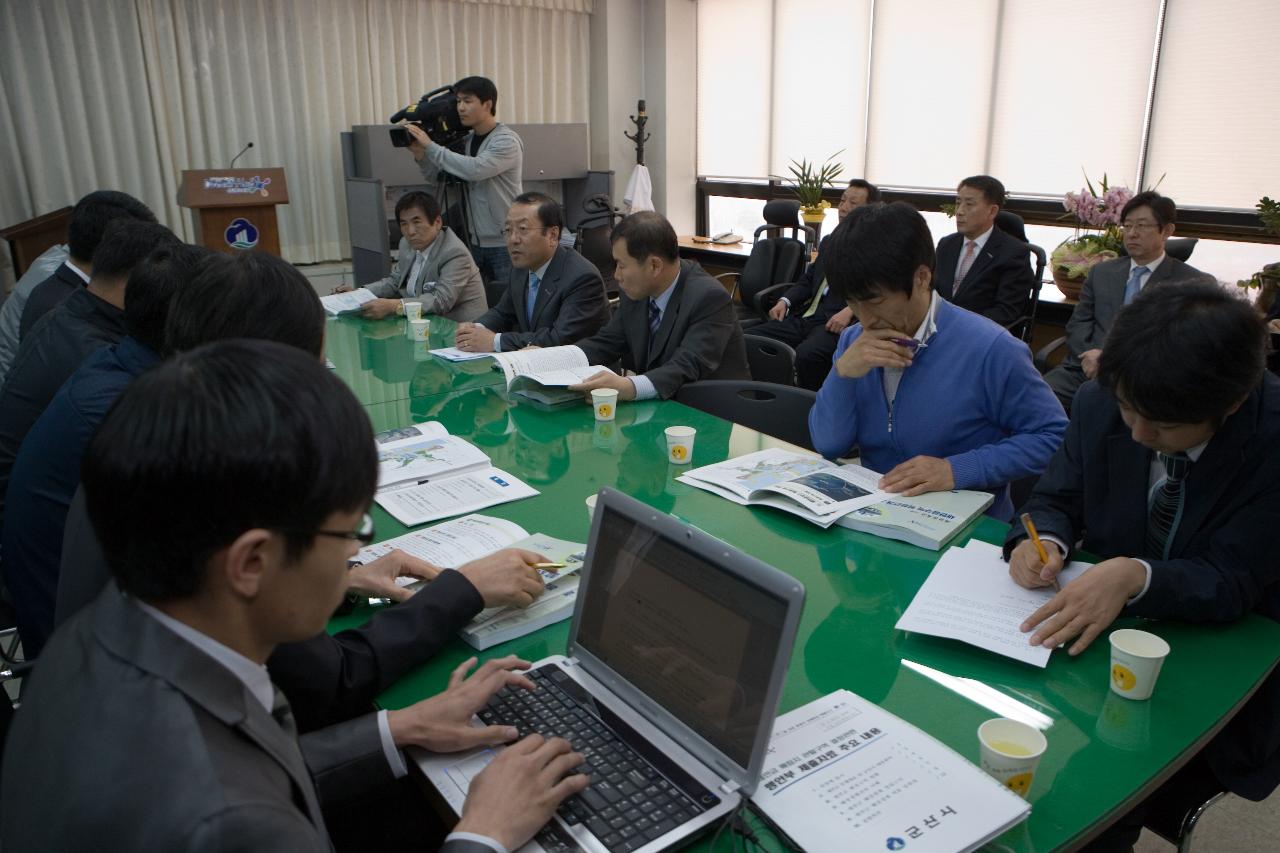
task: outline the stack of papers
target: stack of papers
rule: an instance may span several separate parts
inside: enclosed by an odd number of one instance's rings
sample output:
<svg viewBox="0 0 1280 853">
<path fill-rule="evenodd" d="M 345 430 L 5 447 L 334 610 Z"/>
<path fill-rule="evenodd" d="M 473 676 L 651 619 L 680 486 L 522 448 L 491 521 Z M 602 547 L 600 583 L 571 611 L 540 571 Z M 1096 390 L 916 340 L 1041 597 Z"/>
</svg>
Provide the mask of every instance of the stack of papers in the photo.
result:
<svg viewBox="0 0 1280 853">
<path fill-rule="evenodd" d="M 355 313 L 360 311 L 363 305 L 375 299 L 375 295 L 365 287 L 354 290 L 322 296 L 320 300 L 325 311 L 330 315 L 335 316 Z"/>
<path fill-rule="evenodd" d="M 1024 589 L 1011 578 L 1000 547 L 971 539 L 963 548 L 952 547 L 944 553 L 895 626 L 899 630 L 958 640 L 1038 667 L 1047 666 L 1052 649 L 1029 644 L 1030 636 L 1019 629 L 1023 621 L 1056 594 L 1055 588 Z M 1073 561 L 1058 575 L 1059 586 L 1066 585 L 1090 568 L 1091 564 Z"/>
<path fill-rule="evenodd" d="M 465 641 L 480 651 L 571 617 L 580 578 L 579 571 L 585 558 L 585 545 L 528 532 L 513 522 L 480 515 L 470 515 L 423 530 L 416 531 L 363 548 L 356 557 L 364 563 L 398 549 L 443 568 L 456 568 L 468 562 L 507 547 L 521 548 L 542 554 L 546 562 L 566 563 L 563 568 L 538 569 L 545 583 L 544 593 L 527 608 L 504 606 L 483 609 L 458 635 Z M 400 586 L 411 586 L 419 582 L 407 577 L 396 581 Z"/>
<path fill-rule="evenodd" d="M 465 440 L 452 436 L 436 421 L 386 431 L 375 436 L 379 459 L 379 488 L 375 501 L 403 524 L 411 526 L 464 514 L 488 507 L 539 494 L 536 490 L 509 474 L 491 466 L 489 457 Z"/>
<path fill-rule="evenodd" d="M 951 853 L 974 850 L 1027 817 L 1031 806 L 956 753 L 918 729 L 851 692 L 841 690 L 777 718 L 760 783 L 751 799 L 763 816 L 798 847 L 810 851 L 908 850 L 912 853 Z"/>
</svg>

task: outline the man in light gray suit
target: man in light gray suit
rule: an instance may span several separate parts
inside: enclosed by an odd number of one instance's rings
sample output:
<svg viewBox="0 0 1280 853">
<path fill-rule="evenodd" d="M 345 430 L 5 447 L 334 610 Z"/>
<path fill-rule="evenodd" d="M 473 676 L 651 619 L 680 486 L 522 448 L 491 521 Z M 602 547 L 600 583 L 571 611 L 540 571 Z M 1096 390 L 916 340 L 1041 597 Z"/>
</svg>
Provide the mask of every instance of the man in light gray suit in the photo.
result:
<svg viewBox="0 0 1280 853">
<path fill-rule="evenodd" d="M 1210 279 L 1205 273 L 1165 254 L 1165 244 L 1175 229 L 1176 207 L 1174 201 L 1151 190 L 1134 196 L 1123 208 L 1121 216 L 1124 244 L 1129 256 L 1097 264 L 1090 270 L 1078 302 L 1066 327 L 1068 354 L 1062 363 L 1044 377 L 1069 414 L 1074 394 L 1085 381 L 1095 377 L 1105 340 L 1117 314 L 1146 287 Z"/>
<path fill-rule="evenodd" d="M 432 195 L 418 190 L 404 194 L 397 202 L 395 209 L 402 235 L 395 264 L 386 278 L 363 287 L 378 297 L 362 306 L 362 315 L 368 319 L 377 319 L 396 314 L 403 315 L 405 302 L 420 302 L 422 315 L 439 315 L 458 322 L 472 321 L 487 310 L 487 301 L 482 279 L 467 247 L 451 230 L 444 226 L 438 201 Z M 335 292 L 349 290 L 350 286 L 340 286 Z"/>
<path fill-rule="evenodd" d="M 514 729 L 470 727 L 471 716 L 500 688 L 533 688 L 517 671 L 529 665 L 512 657 L 489 661 L 467 680 L 474 658 L 455 669 L 447 691 L 407 710 L 371 716 L 307 735 L 300 747 L 290 706 L 263 665 L 276 645 L 311 636 L 322 629 L 346 590 L 349 558 L 374 536 L 367 511 L 376 485 L 376 454 L 367 415 L 345 386 L 307 353 L 275 342 L 236 340 L 213 343 L 173 357 L 132 383 L 106 418 L 87 453 L 83 479 L 89 513 L 115 578 L 94 603 L 58 629 L 44 649 L 13 724 L 0 782 L 0 847 L 11 850 L 330 850 L 319 803 L 353 793 L 385 776 L 391 731 L 407 725 L 419 746 L 441 752 L 464 748 L 480 733 L 490 742 L 514 740 Z M 507 748 L 472 782 L 461 820 L 442 848 L 450 853 L 516 849 L 545 823 L 561 800 L 585 788 L 587 778 L 570 772 L 584 760 L 563 741 L 531 736 Z"/>
</svg>

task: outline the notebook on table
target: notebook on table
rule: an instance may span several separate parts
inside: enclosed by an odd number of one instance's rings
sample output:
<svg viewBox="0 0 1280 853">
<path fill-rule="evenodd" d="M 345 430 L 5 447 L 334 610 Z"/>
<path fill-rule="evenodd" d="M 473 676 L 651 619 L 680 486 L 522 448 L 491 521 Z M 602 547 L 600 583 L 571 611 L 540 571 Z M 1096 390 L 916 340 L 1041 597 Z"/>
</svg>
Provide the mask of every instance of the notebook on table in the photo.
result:
<svg viewBox="0 0 1280 853">
<path fill-rule="evenodd" d="M 715 538 L 613 490 L 604 488 L 599 495 L 566 653 L 537 661 L 529 674 L 539 688 L 532 692 L 506 686 L 478 716 L 486 724 L 515 725 L 521 732 L 563 736 L 585 757 L 592 784 L 560 806 L 555 818 L 523 850 L 655 853 L 684 843 L 730 814 L 754 791 L 762 770 L 804 600 L 804 588 L 798 581 Z M 497 753 L 488 748 L 448 756 L 414 750 L 413 758 L 452 809 L 460 815 L 469 782 Z"/>
</svg>

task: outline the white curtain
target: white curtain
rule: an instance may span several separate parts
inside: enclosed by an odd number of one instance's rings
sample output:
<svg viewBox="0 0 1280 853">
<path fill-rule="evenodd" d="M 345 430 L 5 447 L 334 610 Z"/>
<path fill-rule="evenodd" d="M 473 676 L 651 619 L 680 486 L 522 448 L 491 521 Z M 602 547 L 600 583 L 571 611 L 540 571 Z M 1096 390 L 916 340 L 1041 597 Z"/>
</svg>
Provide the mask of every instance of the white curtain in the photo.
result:
<svg viewBox="0 0 1280 853">
<path fill-rule="evenodd" d="M 284 166 L 291 203 L 278 208 L 283 255 L 298 264 L 340 258 L 349 255 L 339 134 L 356 124 L 376 124 L 427 90 L 473 74 L 491 77 L 499 88 L 498 118 L 513 123 L 588 121 L 589 18 L 594 0 L 73 0 L 0 0 L 0 137 L 9 153 L 0 181 L 0 226 L 66 206 L 93 188 L 121 189 L 139 197 L 184 238 L 194 239 L 190 215 L 176 204 L 177 186 L 183 169 L 225 167 L 247 141 L 255 144 L 237 166 Z"/>
</svg>

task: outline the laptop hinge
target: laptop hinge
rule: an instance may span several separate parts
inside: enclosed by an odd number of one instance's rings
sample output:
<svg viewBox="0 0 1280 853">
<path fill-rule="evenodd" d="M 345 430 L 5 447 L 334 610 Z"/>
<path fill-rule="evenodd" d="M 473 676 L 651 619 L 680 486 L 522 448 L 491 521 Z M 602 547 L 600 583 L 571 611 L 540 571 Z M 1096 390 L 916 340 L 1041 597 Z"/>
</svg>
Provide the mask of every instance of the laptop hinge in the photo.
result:
<svg viewBox="0 0 1280 853">
<path fill-rule="evenodd" d="M 723 782 L 719 787 L 719 790 L 726 795 L 731 795 L 736 793 L 740 790 L 740 786 L 738 782 L 730 780 Z"/>
</svg>

